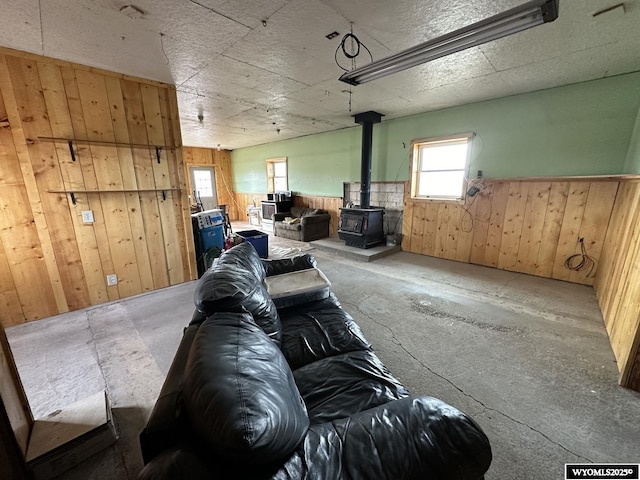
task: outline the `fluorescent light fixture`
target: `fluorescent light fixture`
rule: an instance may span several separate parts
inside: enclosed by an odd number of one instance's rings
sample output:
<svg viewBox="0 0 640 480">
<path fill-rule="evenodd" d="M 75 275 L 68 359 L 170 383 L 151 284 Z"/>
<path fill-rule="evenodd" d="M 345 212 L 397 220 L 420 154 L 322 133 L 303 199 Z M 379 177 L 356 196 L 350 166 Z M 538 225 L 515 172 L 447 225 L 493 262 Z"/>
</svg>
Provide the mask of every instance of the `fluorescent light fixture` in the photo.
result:
<svg viewBox="0 0 640 480">
<path fill-rule="evenodd" d="M 558 16 L 558 0 L 533 0 L 481 21 L 454 31 L 398 53 L 353 70 L 342 75 L 339 80 L 354 85 L 365 83 L 421 64 L 430 61 L 522 31 L 535 26 L 554 21 Z"/>
</svg>

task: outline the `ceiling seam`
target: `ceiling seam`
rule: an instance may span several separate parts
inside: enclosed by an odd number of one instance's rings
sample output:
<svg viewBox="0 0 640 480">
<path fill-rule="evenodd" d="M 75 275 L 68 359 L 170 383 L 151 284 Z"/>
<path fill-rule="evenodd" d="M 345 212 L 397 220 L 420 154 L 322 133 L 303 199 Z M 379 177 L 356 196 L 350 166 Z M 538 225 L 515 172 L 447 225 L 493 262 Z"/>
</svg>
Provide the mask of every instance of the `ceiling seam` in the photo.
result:
<svg viewBox="0 0 640 480">
<path fill-rule="evenodd" d="M 219 12 L 212 8 L 207 6 L 200 3 L 195 0 L 187 0 L 191 3 L 199 6 L 209 11 L 225 18 L 234 22 L 251 30 L 253 30 L 254 29 L 250 26 L 245 24 L 229 16 Z"/>
<path fill-rule="evenodd" d="M 41 53 L 44 57 L 44 37 L 43 26 L 42 13 L 42 9 L 41 0 L 38 0 L 39 18 L 40 22 L 40 26 L 41 46 Z"/>
</svg>

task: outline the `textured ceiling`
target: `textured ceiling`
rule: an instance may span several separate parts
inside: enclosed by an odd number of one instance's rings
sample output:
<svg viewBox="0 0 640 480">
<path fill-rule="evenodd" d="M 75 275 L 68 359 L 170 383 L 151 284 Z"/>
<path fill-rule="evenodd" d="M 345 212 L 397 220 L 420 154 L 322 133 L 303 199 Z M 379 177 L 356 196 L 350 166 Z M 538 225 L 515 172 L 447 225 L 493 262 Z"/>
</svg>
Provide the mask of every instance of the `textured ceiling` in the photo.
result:
<svg viewBox="0 0 640 480">
<path fill-rule="evenodd" d="M 353 126 L 352 114 L 375 109 L 389 119 L 452 106 L 640 70 L 640 0 L 626 0 L 622 6 L 593 17 L 596 12 L 621 3 L 617 0 L 560 0 L 559 20 L 360 86 L 351 87 L 337 80 L 342 72 L 333 59 L 342 36 L 351 28 L 377 59 L 516 6 L 526 0 L 168 0 L 7 0 L 0 2 L 0 45 L 177 85 L 184 145 L 233 149 Z M 145 13 L 142 18 L 132 19 L 120 12 L 121 6 L 133 4 Z M 358 67 L 368 62 L 368 55 L 357 58 Z M 324 37 L 335 30 L 341 35 L 330 40 Z M 341 64 L 349 68 L 350 62 L 342 57 Z"/>
</svg>

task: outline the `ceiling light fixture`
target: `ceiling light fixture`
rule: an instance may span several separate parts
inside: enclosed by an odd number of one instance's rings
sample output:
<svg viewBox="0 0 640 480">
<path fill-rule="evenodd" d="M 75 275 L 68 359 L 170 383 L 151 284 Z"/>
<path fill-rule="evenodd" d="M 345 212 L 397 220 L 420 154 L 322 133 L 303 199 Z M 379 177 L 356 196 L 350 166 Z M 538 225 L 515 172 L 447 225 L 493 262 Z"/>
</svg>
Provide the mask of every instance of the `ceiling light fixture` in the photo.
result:
<svg viewBox="0 0 640 480">
<path fill-rule="evenodd" d="M 353 70 L 342 75 L 339 80 L 353 85 L 357 85 L 381 78 L 430 61 L 522 31 L 535 26 L 554 21 L 558 16 L 558 0 L 533 0 L 481 21 L 459 29 L 388 57 L 370 63 L 364 66 Z"/>
</svg>

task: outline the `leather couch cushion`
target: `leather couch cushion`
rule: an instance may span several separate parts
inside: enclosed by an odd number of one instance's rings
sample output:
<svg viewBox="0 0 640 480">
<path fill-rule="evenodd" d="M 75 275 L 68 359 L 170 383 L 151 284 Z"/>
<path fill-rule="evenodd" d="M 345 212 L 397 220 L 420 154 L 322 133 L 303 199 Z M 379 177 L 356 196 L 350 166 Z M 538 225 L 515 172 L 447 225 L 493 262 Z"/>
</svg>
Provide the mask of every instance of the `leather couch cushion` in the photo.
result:
<svg viewBox="0 0 640 480">
<path fill-rule="evenodd" d="M 256 324 L 249 314 L 217 313 L 203 322 L 193 342 L 185 372 L 184 399 L 187 415 L 193 428 L 201 440 L 211 449 L 213 454 L 228 457 L 237 462 L 237 466 L 267 464 L 290 455 L 301 442 L 309 427 L 309 419 L 289 366 L 278 348 Z"/>
<path fill-rule="evenodd" d="M 388 370 L 371 350 L 362 350 L 325 358 L 309 364 L 294 371 L 295 380 L 308 409 L 309 420 L 313 424 L 327 422 L 347 417 L 380 405 L 408 396 L 409 392 Z"/>
<path fill-rule="evenodd" d="M 334 294 L 330 293 L 328 298 L 319 301 L 306 303 L 280 311 L 282 326 L 282 333 L 281 348 L 292 369 L 298 368 L 320 359 L 352 351 L 367 350 L 371 348 L 360 328 L 349 314 L 342 309 Z"/>
<path fill-rule="evenodd" d="M 281 325 L 277 310 L 263 282 L 265 275 L 265 270 L 262 262 L 251 242 L 242 242 L 221 255 L 197 282 L 195 294 L 195 302 L 196 308 L 202 315 L 198 317 L 199 321 L 217 312 L 235 312 L 239 313 L 250 312 L 256 322 L 269 336 L 276 344 L 280 345 L 281 331 Z"/>
<path fill-rule="evenodd" d="M 310 254 L 301 254 L 290 258 L 274 259 L 275 260 L 262 259 L 263 266 L 267 277 L 270 276 L 293 272 L 317 267 L 317 262 L 314 256 Z"/>
</svg>

